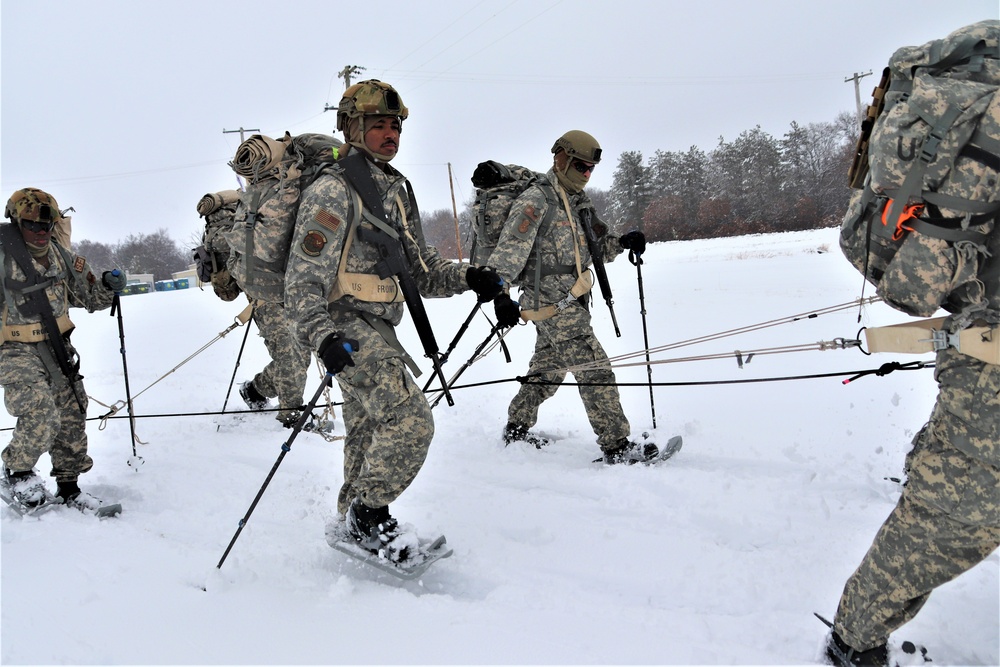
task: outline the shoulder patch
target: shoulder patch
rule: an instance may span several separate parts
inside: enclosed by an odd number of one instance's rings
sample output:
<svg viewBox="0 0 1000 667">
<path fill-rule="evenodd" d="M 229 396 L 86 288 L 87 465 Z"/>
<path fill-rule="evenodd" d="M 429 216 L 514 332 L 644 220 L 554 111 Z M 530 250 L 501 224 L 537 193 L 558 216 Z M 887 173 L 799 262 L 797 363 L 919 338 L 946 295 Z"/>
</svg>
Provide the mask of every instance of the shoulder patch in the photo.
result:
<svg viewBox="0 0 1000 667">
<path fill-rule="evenodd" d="M 336 231 L 340 225 L 342 221 L 336 216 L 324 209 L 320 209 L 315 216 L 315 220 L 321 225 L 332 231 Z"/>
<path fill-rule="evenodd" d="M 327 243 L 327 239 L 323 233 L 317 230 L 310 230 L 307 234 L 301 245 L 302 252 L 308 256 L 313 257 L 318 257 Z"/>
<path fill-rule="evenodd" d="M 74 259 L 74 270 L 77 274 L 84 270 L 86 264 L 86 260 L 84 257 L 77 255 Z"/>
<path fill-rule="evenodd" d="M 524 215 L 521 219 L 517 229 L 518 233 L 524 235 L 530 230 L 533 223 L 538 221 L 539 217 L 538 213 L 537 213 L 533 204 L 532 204 L 525 207 L 523 213 Z"/>
</svg>

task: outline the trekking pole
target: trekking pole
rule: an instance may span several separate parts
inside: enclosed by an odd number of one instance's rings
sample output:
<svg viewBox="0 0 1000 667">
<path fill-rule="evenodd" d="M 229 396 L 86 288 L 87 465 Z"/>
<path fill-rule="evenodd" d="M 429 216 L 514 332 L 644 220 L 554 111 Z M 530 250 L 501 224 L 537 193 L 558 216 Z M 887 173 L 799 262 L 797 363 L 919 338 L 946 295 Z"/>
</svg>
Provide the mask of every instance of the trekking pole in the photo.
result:
<svg viewBox="0 0 1000 667">
<path fill-rule="evenodd" d="M 451 353 L 454 349 L 467 330 L 471 322 L 481 305 L 478 301 L 461 326 L 445 352 L 440 356 L 440 364 L 446 363 Z M 425 385 L 422 391 L 426 393 L 436 377 L 432 376 Z"/>
<path fill-rule="evenodd" d="M 241 314 L 237 316 L 237 322 L 242 321 L 246 326 L 246 330 L 239 351 L 233 373 L 227 391 L 223 406 L 221 411 L 224 415 L 238 369 L 240 365 L 242 356 L 248 337 L 250 328 L 248 323 L 252 316 L 252 303 Z M 217 424 L 217 433 L 221 427 L 221 424 Z M 244 320 L 244 313 L 249 312 Z"/>
<path fill-rule="evenodd" d="M 333 374 L 326 372 L 318 388 L 300 417 L 288 438 L 281 446 L 281 452 L 273 465 L 264 482 L 243 518 L 239 522 L 238 527 L 217 566 L 217 570 L 221 568 L 263 494 L 285 456 L 290 450 L 293 442 L 306 423 L 324 391 L 332 382 Z M 354 352 L 352 345 L 346 341 L 342 343 L 349 354 Z"/>
<path fill-rule="evenodd" d="M 630 250 L 629 255 L 629 261 L 635 266 L 637 270 L 638 292 L 640 304 L 640 311 L 642 322 L 646 364 L 648 381 L 652 421 L 652 427 L 656 429 L 656 419 L 653 390 L 652 371 L 650 361 L 648 335 L 644 294 L 644 288 L 641 269 L 643 262 L 640 252 L 637 254 Z"/>
<path fill-rule="evenodd" d="M 462 374 L 466 370 L 475 362 L 482 351 L 489 343 L 492 339 L 503 327 L 499 323 L 493 326 L 487 337 L 483 340 L 463 366 L 459 369 L 447 384 L 445 389 L 450 389 Z M 507 363 L 510 363 L 511 359 L 509 351 L 504 344 L 502 335 L 500 341 L 505 354 Z M 443 390 L 429 406 L 433 409 L 445 395 Z"/>
<path fill-rule="evenodd" d="M 117 316 L 120 345 L 120 351 L 122 358 L 125 391 L 133 456 L 128 462 L 128 466 L 135 467 L 144 463 L 143 457 L 138 456 L 136 448 L 135 418 L 131 394 L 127 362 L 123 318 L 120 305 L 121 299 L 121 292 L 115 291 L 113 299 L 110 314 L 113 317 Z M 114 269 L 111 273 L 116 277 L 121 274 L 120 269 Z"/>
</svg>

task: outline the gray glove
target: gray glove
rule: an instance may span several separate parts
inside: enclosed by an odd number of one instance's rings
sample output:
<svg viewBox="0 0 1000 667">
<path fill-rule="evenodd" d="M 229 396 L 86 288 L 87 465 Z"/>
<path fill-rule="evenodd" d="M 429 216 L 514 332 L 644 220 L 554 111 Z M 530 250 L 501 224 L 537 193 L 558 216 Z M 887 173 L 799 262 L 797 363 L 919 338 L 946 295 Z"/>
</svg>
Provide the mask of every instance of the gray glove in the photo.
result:
<svg viewBox="0 0 1000 667">
<path fill-rule="evenodd" d="M 127 285 L 127 278 L 126 273 L 117 269 L 110 271 L 105 271 L 102 276 L 102 284 L 109 289 L 117 294 L 121 292 Z"/>
</svg>

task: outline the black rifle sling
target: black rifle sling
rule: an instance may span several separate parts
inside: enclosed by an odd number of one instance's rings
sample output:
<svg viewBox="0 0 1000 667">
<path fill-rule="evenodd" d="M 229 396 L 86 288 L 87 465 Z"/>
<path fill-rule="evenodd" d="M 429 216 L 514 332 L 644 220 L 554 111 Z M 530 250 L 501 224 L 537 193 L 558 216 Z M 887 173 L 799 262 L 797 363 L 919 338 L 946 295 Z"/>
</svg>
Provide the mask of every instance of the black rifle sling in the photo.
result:
<svg viewBox="0 0 1000 667">
<path fill-rule="evenodd" d="M 392 233 L 393 239 L 399 246 L 400 254 L 405 262 L 409 262 L 403 241 L 393 229 L 386 213 L 383 201 L 366 162 L 367 158 L 361 153 L 354 153 L 341 160 L 338 164 L 342 166 L 345 177 L 358 194 L 371 215 L 381 221 Z M 428 356 L 433 358 L 438 352 L 437 344 L 430 323 L 423 306 L 419 292 L 407 266 L 403 268 L 402 275 L 398 276 L 409 312 Z"/>
<path fill-rule="evenodd" d="M 440 379 L 443 391 L 449 405 L 454 404 L 441 368 L 438 346 L 416 284 L 409 270 L 409 261 L 403 241 L 394 231 L 392 236 L 380 230 L 378 231 L 398 247 L 399 262 L 403 264 L 397 274 L 407 307 L 427 357 L 431 360 L 435 373 Z M 343 159 L 337 164 L 342 165 L 345 178 L 357 192 L 372 217 L 382 221 L 390 230 L 392 229 L 381 197 L 363 154 L 357 153 Z M 359 228 L 358 239 L 365 242 Z M 412 193 L 408 188 L 408 194 L 413 204 Z"/>
<path fill-rule="evenodd" d="M 19 312 L 26 317 L 38 316 L 46 332 L 48 344 L 63 374 L 71 385 L 78 377 L 78 364 L 71 361 L 64 339 L 60 331 L 45 289 L 53 283 L 53 279 L 43 279 L 36 269 L 22 237 L 13 224 L 0 225 L 0 237 L 5 253 L 10 255 L 26 276 L 26 281 L 22 284 L 5 275 L 5 285 L 11 292 L 20 292 L 25 298 L 25 303 L 18 306 Z"/>
</svg>

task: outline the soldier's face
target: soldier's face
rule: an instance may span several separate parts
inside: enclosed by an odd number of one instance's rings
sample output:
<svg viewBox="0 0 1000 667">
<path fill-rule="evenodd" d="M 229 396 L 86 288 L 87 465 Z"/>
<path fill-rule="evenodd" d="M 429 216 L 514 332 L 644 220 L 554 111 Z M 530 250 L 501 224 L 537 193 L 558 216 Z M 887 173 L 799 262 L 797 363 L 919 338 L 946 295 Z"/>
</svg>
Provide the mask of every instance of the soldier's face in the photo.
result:
<svg viewBox="0 0 1000 667">
<path fill-rule="evenodd" d="M 395 116 L 381 116 L 373 121 L 369 121 L 369 126 L 365 133 L 364 142 L 370 152 L 382 155 L 393 156 L 398 152 L 400 133 L 400 122 Z"/>
<path fill-rule="evenodd" d="M 21 234 L 26 243 L 30 243 L 36 246 L 43 246 L 49 242 L 54 223 L 46 222 L 41 223 L 32 221 L 26 221 L 22 220 L 18 225 Z"/>
</svg>

